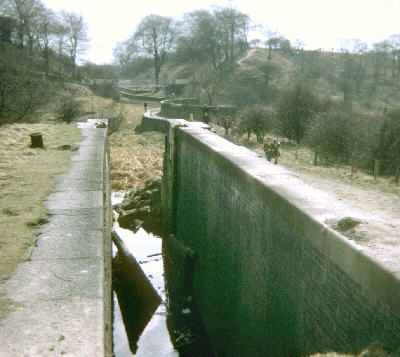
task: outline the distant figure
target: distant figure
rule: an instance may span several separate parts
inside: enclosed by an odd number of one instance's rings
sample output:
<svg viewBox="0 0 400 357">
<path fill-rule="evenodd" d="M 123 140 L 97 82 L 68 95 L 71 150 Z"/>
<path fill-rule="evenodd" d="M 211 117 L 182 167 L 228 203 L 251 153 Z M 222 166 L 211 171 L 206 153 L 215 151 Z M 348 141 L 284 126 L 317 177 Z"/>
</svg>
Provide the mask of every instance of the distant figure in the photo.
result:
<svg viewBox="0 0 400 357">
<path fill-rule="evenodd" d="M 231 122 L 230 121 L 230 116 L 227 116 L 225 119 L 224 123 L 225 135 L 228 135 L 228 133 L 230 126 Z"/>
<path fill-rule="evenodd" d="M 274 164 L 276 164 L 278 163 L 278 159 L 280 155 L 279 148 L 280 144 L 278 140 L 276 139 L 275 139 L 272 144 L 273 153 L 274 159 Z"/>
<path fill-rule="evenodd" d="M 210 119 L 208 111 L 209 109 L 207 105 L 208 104 L 204 104 L 203 109 L 203 122 L 208 125 L 210 123 Z"/>
<path fill-rule="evenodd" d="M 267 138 L 265 143 L 264 144 L 263 148 L 267 159 L 268 161 L 272 161 L 271 160 L 274 155 L 274 150 L 273 143 L 271 138 Z"/>
<path fill-rule="evenodd" d="M 147 103 L 145 98 L 144 107 L 145 111 L 147 111 L 147 109 L 148 103 Z"/>
<path fill-rule="evenodd" d="M 189 121 L 193 122 L 191 121 L 194 121 L 193 113 L 190 113 L 189 120 Z"/>
</svg>

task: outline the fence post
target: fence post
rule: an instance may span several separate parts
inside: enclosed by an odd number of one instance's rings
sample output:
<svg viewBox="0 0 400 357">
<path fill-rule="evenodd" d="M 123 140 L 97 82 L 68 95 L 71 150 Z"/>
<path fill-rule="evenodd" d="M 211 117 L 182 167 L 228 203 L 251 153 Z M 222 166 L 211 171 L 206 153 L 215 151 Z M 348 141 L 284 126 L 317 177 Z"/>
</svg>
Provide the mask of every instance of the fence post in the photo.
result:
<svg viewBox="0 0 400 357">
<path fill-rule="evenodd" d="M 355 154 L 353 150 L 352 152 L 351 159 L 351 172 L 350 177 L 353 177 L 354 169 L 354 158 Z"/>
<path fill-rule="evenodd" d="M 317 162 L 318 156 L 319 148 L 318 145 L 315 151 L 314 158 L 314 166 L 317 166 Z"/>
<path fill-rule="evenodd" d="M 379 161 L 378 159 L 374 159 L 374 177 L 375 181 L 376 179 L 379 175 Z"/>
</svg>

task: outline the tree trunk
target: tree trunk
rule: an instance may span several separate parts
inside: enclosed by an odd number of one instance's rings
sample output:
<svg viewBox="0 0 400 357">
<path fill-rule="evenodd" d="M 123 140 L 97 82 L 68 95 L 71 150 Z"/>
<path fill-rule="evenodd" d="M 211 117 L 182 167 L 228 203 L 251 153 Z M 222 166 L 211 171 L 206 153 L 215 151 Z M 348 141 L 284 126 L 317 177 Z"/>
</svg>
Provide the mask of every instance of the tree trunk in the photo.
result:
<svg viewBox="0 0 400 357">
<path fill-rule="evenodd" d="M 155 83 L 158 84 L 159 84 L 160 67 L 159 62 L 159 58 L 157 54 L 154 58 L 154 64 L 155 68 L 154 66 L 155 72 Z"/>
<path fill-rule="evenodd" d="M 3 113 L 5 106 L 5 93 L 3 89 L 0 84 L 0 128 L 4 123 Z"/>
<path fill-rule="evenodd" d="M 384 85 L 386 85 L 387 69 L 387 57 L 385 54 L 384 59 Z"/>
<path fill-rule="evenodd" d="M 74 79 L 76 76 L 76 57 L 75 55 L 71 57 L 72 61 L 72 75 Z"/>
</svg>

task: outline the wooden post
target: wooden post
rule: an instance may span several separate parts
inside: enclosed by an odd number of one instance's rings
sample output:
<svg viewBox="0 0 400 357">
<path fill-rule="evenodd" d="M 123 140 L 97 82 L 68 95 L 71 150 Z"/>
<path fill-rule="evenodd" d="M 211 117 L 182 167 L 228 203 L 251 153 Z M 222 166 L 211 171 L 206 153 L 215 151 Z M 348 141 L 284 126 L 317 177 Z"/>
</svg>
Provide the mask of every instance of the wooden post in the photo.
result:
<svg viewBox="0 0 400 357">
<path fill-rule="evenodd" d="M 43 148 L 43 143 L 42 134 L 40 133 L 32 133 L 31 135 L 30 133 L 31 141 L 31 147 L 34 148 Z"/>
</svg>

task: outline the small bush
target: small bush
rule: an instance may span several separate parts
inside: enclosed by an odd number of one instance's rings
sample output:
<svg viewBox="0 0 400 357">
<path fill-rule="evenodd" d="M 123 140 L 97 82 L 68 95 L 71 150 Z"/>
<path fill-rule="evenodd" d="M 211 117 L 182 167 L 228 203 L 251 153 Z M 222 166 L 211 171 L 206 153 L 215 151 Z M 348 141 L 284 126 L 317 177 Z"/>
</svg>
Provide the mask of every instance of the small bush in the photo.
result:
<svg viewBox="0 0 400 357">
<path fill-rule="evenodd" d="M 110 83 L 93 84 L 92 89 L 94 93 L 105 98 L 110 98 L 114 100 L 115 101 L 119 101 L 120 99 L 120 94 L 118 90 L 113 83 L 109 82 Z"/>
<path fill-rule="evenodd" d="M 332 164 L 333 162 L 342 163 L 348 163 L 354 150 L 357 137 L 356 132 L 355 123 L 352 119 L 352 115 L 350 113 L 343 111 L 329 111 L 318 114 L 312 121 L 308 129 L 307 140 L 318 152 L 322 160 L 327 164 Z"/>
<path fill-rule="evenodd" d="M 299 144 L 306 132 L 307 127 L 311 119 L 316 113 L 322 109 L 321 106 L 320 100 L 311 88 L 304 84 L 296 84 L 294 87 L 283 90 L 277 103 L 277 117 L 279 121 L 281 133 L 290 140 L 294 139 Z"/>
<path fill-rule="evenodd" d="M 263 141 L 265 134 L 273 128 L 274 114 L 272 111 L 265 108 L 260 107 L 246 111 L 241 121 L 240 126 L 243 132 L 247 132 L 249 139 L 252 132 L 255 134 L 259 143 Z"/>
<path fill-rule="evenodd" d="M 57 111 L 57 118 L 60 120 L 69 124 L 70 123 L 76 118 L 82 115 L 83 111 L 82 110 L 82 103 L 73 98 L 69 98 L 64 100 L 58 108 Z"/>
</svg>

